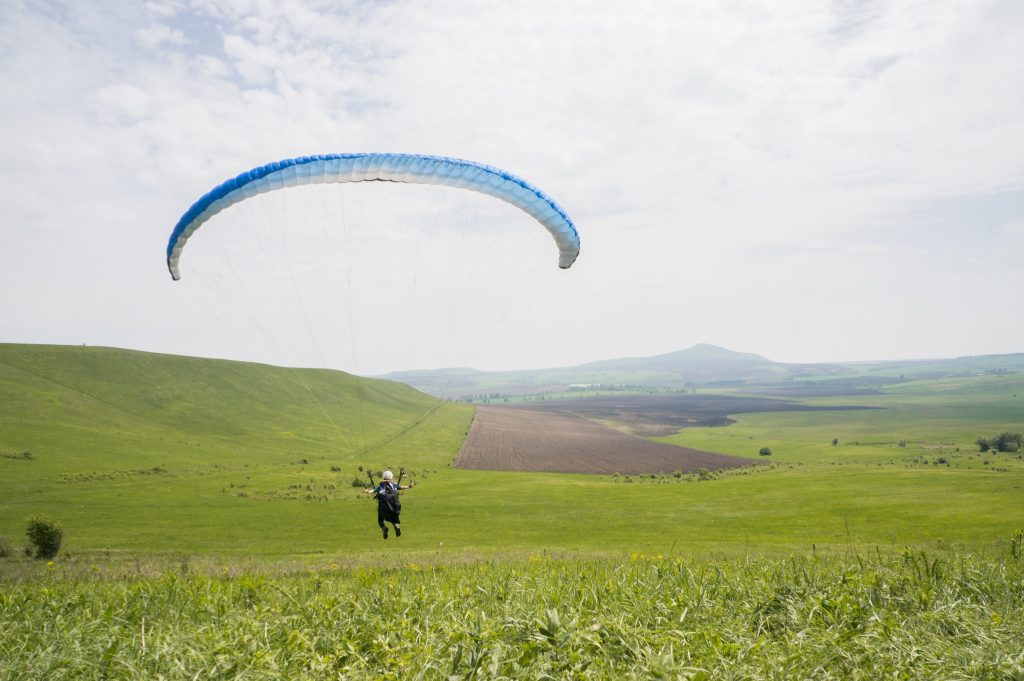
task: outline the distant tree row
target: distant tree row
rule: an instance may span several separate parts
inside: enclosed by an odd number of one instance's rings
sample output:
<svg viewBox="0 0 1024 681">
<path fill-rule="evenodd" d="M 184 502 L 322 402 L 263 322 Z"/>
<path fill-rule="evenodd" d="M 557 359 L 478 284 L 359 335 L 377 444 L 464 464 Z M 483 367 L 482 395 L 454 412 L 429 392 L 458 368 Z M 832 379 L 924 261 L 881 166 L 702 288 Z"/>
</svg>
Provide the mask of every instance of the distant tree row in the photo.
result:
<svg viewBox="0 0 1024 681">
<path fill-rule="evenodd" d="M 981 452 L 986 452 L 992 450 L 999 452 L 1016 452 L 1021 448 L 1022 442 L 1022 437 L 1021 433 L 1017 433 L 1003 432 L 996 436 L 992 437 L 980 437 L 975 441 L 979 447 Z"/>
</svg>

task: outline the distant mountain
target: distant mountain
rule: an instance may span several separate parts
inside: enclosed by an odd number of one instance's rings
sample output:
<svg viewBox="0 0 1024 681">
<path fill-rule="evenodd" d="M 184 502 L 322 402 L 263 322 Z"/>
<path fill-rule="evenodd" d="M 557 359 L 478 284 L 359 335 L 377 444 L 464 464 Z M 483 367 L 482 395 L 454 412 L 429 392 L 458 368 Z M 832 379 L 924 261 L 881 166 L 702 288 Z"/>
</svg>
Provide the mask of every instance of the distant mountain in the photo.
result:
<svg viewBox="0 0 1024 681">
<path fill-rule="evenodd" d="M 394 372 L 379 377 L 404 383 L 430 394 L 452 398 L 488 395 L 518 395 L 543 392 L 564 392 L 573 390 L 652 389 L 682 390 L 703 387 L 744 387 L 763 394 L 822 395 L 853 394 L 874 391 L 880 385 L 908 380 L 945 376 L 1024 371 L 1024 353 L 943 359 L 801 364 L 776 362 L 754 353 L 742 353 L 709 344 L 699 344 L 687 349 L 648 357 L 633 357 L 595 361 L 575 366 L 545 369 L 489 372 L 465 368 Z"/>
<path fill-rule="evenodd" d="M 457 392 L 463 388 L 472 389 L 479 384 L 488 373 L 482 371 L 468 368 L 446 368 L 434 370 L 413 370 L 388 373 L 376 377 L 382 379 L 400 382 L 427 393 L 446 395 L 453 391 Z"/>
<path fill-rule="evenodd" d="M 786 375 L 788 366 L 755 354 L 737 352 L 709 344 L 698 344 L 688 349 L 649 357 L 634 357 L 596 361 L 569 367 L 529 370 L 488 372 L 464 368 L 455 368 L 421 371 L 393 372 L 379 377 L 405 383 L 428 393 L 450 397 L 478 394 L 518 394 L 548 391 L 563 391 L 573 387 L 624 386 L 655 388 L 680 388 L 700 384 L 755 380 L 772 380 Z"/>
<path fill-rule="evenodd" d="M 717 381 L 729 376 L 747 377 L 753 374 L 778 375 L 781 365 L 760 355 L 737 352 L 709 344 L 698 344 L 688 349 L 649 357 L 628 358 L 596 361 L 573 367 L 580 371 L 607 372 L 627 372 L 632 371 L 665 374 L 678 374 L 681 379 L 690 381 L 705 377 L 714 377 Z"/>
</svg>

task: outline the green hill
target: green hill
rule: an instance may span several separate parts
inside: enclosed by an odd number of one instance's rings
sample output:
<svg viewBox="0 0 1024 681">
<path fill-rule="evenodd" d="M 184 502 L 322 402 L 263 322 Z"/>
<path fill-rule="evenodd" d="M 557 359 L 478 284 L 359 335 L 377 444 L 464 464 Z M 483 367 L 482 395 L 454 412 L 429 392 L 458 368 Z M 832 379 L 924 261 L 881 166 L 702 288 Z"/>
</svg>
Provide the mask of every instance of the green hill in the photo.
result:
<svg viewBox="0 0 1024 681">
<path fill-rule="evenodd" d="M 256 364 L 155 354 L 107 348 L 0 344 L 0 536 L 19 536 L 27 513 L 40 509 L 68 519 L 79 545 L 165 547 L 182 543 L 152 536 L 143 542 L 139 537 L 171 527 L 192 532 L 181 522 L 209 525 L 214 536 L 246 498 L 304 498 L 308 495 L 325 500 L 350 495 L 361 464 L 422 469 L 444 466 L 455 456 L 473 410 L 433 399 L 403 384 L 355 377 L 338 371 L 282 368 Z M 191 544 L 215 548 L 217 537 L 208 535 Z M 265 515 L 245 516 L 243 523 Z"/>
<path fill-rule="evenodd" d="M 119 442 L 129 440 L 156 458 L 184 459 L 201 463 L 210 458 L 195 454 L 194 447 L 208 447 L 231 459 L 253 462 L 300 454 L 348 458 L 390 438 L 444 404 L 402 384 L 354 377 L 338 371 L 282 368 L 256 364 L 155 354 L 106 348 L 0 345 L 0 397 L 8 407 L 3 414 L 2 448 L 15 449 L 39 444 L 18 440 L 19 430 L 56 429 L 53 440 L 68 438 L 84 444 L 80 454 L 101 453 L 90 445 L 120 448 Z"/>
</svg>

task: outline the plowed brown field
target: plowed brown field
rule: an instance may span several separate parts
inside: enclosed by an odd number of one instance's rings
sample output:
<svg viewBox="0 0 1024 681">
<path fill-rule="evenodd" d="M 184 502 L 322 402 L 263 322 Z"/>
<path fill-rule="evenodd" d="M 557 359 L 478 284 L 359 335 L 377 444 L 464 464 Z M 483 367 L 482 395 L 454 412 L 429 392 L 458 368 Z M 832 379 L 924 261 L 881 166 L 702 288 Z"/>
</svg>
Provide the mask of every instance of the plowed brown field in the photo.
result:
<svg viewBox="0 0 1024 681">
<path fill-rule="evenodd" d="M 488 470 L 534 471 L 613 474 L 667 473 L 677 471 L 694 472 L 701 468 L 712 470 L 737 467 L 758 463 L 751 460 L 654 442 L 630 436 L 575 415 L 559 412 L 485 406 L 479 406 L 470 431 L 455 461 L 455 467 Z"/>
</svg>

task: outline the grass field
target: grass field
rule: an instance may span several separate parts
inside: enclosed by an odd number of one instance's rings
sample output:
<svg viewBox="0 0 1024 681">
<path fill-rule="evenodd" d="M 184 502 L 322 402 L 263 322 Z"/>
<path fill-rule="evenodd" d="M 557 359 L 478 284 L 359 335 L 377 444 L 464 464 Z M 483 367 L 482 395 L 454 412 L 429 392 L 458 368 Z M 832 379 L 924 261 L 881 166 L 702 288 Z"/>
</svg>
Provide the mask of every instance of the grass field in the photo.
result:
<svg viewBox="0 0 1024 681">
<path fill-rule="evenodd" d="M 20 545 L 27 515 L 46 511 L 66 525 L 65 551 L 225 555 L 369 557 L 382 550 L 372 502 L 351 485 L 361 466 L 411 469 L 419 486 L 404 496 L 406 535 L 386 545 L 389 552 L 448 557 L 559 550 L 626 554 L 638 550 L 693 555 L 736 555 L 834 548 L 956 545 L 979 549 L 1002 543 L 1024 524 L 1024 463 L 1018 454 L 978 454 L 973 442 L 978 437 L 1024 425 L 1024 381 L 1015 375 L 905 383 L 856 401 L 876 410 L 745 414 L 729 427 L 688 429 L 666 441 L 773 463 L 766 469 L 698 476 L 619 477 L 459 470 L 450 467 L 472 418 L 472 407 L 437 401 L 397 384 L 356 379 L 336 372 L 297 370 L 102 349 L 0 345 L 0 537 Z M 814 404 L 849 403 L 849 398 L 829 398 Z M 773 449 L 770 458 L 756 455 L 763 445 Z"/>
<path fill-rule="evenodd" d="M 899 552 L 839 557 L 711 561 L 635 555 L 628 559 L 557 559 L 536 555 L 522 561 L 311 570 L 296 574 L 194 574 L 187 565 L 160 575 L 115 579 L 69 573 L 63 565 L 33 579 L 8 583 L 0 594 L 0 678 L 167 678 L 592 679 L 823 678 L 848 679 L 1018 679 L 1024 677 L 1024 563 L 1019 559 Z"/>
<path fill-rule="evenodd" d="M 102 349 L 0 345 L 0 547 L 10 547 L 0 559 L 0 679 L 43 678 L 948 678 L 1024 678 L 1022 551 L 1024 461 L 1016 454 L 977 453 L 973 440 L 1024 425 L 1024 382 L 1016 374 L 899 383 L 854 401 L 873 410 L 742 414 L 728 427 L 688 429 L 660 440 L 771 463 L 767 466 L 693 475 L 600 476 L 460 470 L 450 467 L 473 417 L 473 407 L 434 400 L 402 386 L 338 374 Z M 376 528 L 373 502 L 352 485 L 360 466 L 407 468 L 419 484 L 404 496 L 403 537 L 383 542 Z M 51 563 L 22 556 L 26 517 L 44 511 L 63 523 L 66 533 L 61 555 Z M 815 405 L 850 404 L 850 396 L 809 400 Z"/>
</svg>

